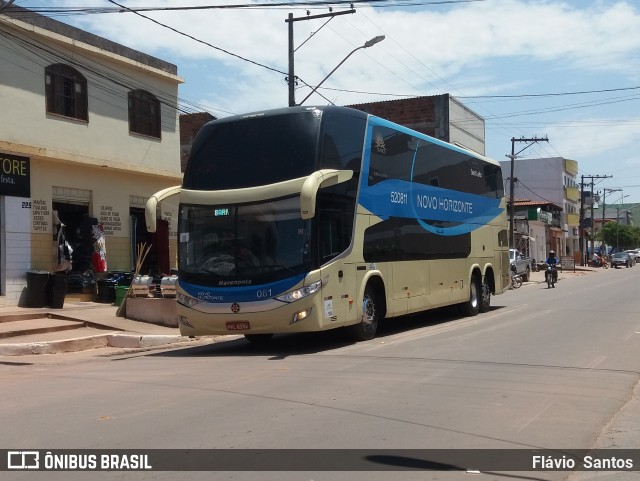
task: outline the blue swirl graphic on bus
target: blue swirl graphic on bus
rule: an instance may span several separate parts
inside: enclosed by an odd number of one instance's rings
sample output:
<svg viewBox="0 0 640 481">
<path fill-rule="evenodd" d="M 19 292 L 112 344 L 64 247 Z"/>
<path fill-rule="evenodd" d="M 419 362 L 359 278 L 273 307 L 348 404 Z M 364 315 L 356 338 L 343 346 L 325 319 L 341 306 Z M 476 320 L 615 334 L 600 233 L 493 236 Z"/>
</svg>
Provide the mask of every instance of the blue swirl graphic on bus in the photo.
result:
<svg viewBox="0 0 640 481">
<path fill-rule="evenodd" d="M 206 287 L 188 283 L 183 281 L 179 281 L 179 285 L 190 296 L 204 302 L 217 303 L 245 302 L 258 301 L 269 299 L 284 293 L 291 289 L 298 284 L 304 279 L 305 275 L 303 274 L 270 283 L 245 286 L 247 285 L 235 285 L 235 280 L 226 281 L 229 285 L 222 287 Z"/>
<path fill-rule="evenodd" d="M 373 186 L 365 186 L 361 193 L 360 204 L 375 215 L 384 220 L 392 217 L 407 218 L 415 218 L 420 226 L 426 230 L 438 235 L 449 236 L 465 234 L 486 225 L 501 214 L 503 210 L 500 206 L 500 199 L 496 199 L 397 179 L 381 181 Z M 432 225 L 428 222 L 450 222 L 458 225 L 444 227 Z"/>
</svg>

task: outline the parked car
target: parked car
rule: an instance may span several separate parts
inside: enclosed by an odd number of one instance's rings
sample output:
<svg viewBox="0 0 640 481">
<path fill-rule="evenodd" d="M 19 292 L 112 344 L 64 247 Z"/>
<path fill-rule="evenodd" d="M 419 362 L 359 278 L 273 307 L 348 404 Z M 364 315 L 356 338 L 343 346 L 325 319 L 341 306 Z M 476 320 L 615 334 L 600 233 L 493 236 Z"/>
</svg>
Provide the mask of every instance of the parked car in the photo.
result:
<svg viewBox="0 0 640 481">
<path fill-rule="evenodd" d="M 612 255 L 611 259 L 611 263 L 612 267 L 616 267 L 617 268 L 621 266 L 631 267 L 633 264 L 631 257 L 628 252 L 617 252 Z"/>
<path fill-rule="evenodd" d="M 524 282 L 528 282 L 530 278 L 531 266 L 531 259 L 525 256 L 519 251 L 515 249 L 509 249 L 509 253 L 510 259 L 511 269 L 513 273 L 521 276 Z"/>
<path fill-rule="evenodd" d="M 637 261 L 640 256 L 640 253 L 638 252 L 639 251 L 635 249 L 633 250 L 628 250 L 626 251 L 630 256 L 632 260 L 632 264 L 635 265 Z"/>
</svg>

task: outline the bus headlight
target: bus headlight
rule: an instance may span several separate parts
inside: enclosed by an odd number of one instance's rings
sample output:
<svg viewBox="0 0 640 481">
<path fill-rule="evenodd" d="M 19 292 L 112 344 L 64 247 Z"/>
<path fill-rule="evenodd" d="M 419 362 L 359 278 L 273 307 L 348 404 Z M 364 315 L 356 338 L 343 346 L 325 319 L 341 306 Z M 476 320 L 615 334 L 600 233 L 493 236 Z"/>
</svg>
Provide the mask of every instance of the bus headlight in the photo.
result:
<svg viewBox="0 0 640 481">
<path fill-rule="evenodd" d="M 200 302 L 198 299 L 191 297 L 181 293 L 177 293 L 176 298 L 177 302 L 189 308 L 192 308 Z"/>
<path fill-rule="evenodd" d="M 321 288 L 322 284 L 322 279 L 309 285 L 281 295 L 274 298 L 283 302 L 290 303 L 304 298 L 316 292 Z"/>
<path fill-rule="evenodd" d="M 293 315 L 290 325 L 294 324 L 305 319 L 306 318 L 311 314 L 312 308 L 313 307 L 308 307 L 310 308 L 300 311 Z"/>
</svg>

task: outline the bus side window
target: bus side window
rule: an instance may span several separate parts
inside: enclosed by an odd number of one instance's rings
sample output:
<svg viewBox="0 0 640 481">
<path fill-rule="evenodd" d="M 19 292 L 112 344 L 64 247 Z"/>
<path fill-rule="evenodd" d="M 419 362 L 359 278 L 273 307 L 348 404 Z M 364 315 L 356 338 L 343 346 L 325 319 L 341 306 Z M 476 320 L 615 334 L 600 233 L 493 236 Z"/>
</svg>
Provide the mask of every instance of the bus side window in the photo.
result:
<svg viewBox="0 0 640 481">
<path fill-rule="evenodd" d="M 345 239 L 342 218 L 342 212 L 338 211 L 327 210 L 323 211 L 319 220 L 320 252 L 320 258 L 321 264 L 333 258 L 345 250 L 349 246 L 348 238 Z"/>
</svg>

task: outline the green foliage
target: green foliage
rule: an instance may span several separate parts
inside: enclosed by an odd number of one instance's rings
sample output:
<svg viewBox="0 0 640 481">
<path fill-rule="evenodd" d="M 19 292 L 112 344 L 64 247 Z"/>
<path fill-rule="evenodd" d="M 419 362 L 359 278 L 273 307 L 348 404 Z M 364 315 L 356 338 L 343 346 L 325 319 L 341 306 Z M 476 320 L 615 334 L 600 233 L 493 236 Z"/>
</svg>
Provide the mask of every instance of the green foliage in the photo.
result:
<svg viewBox="0 0 640 481">
<path fill-rule="evenodd" d="M 634 249 L 640 246 L 640 227 L 633 226 L 624 224 L 620 224 L 616 222 L 609 222 L 604 225 L 602 232 L 605 242 L 608 246 L 612 246 L 618 250 Z"/>
</svg>

